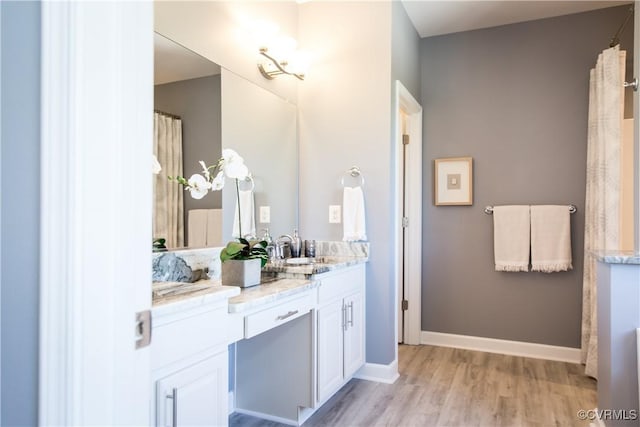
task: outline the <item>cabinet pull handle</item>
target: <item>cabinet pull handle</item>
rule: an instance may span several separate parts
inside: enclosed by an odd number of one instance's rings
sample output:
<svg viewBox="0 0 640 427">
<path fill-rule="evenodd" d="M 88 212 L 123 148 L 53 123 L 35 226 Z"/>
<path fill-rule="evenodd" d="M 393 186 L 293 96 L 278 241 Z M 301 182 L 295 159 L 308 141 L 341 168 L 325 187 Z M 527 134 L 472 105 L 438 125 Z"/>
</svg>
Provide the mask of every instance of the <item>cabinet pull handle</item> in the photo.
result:
<svg viewBox="0 0 640 427">
<path fill-rule="evenodd" d="M 178 401 L 178 390 L 175 386 L 173 389 L 172 387 L 172 393 L 167 395 L 166 398 L 172 400 L 172 420 L 171 427 L 177 427 L 178 425 L 177 421 Z"/>
<path fill-rule="evenodd" d="M 345 332 L 347 329 L 347 306 L 343 304 L 342 309 L 342 327 Z"/>
<path fill-rule="evenodd" d="M 353 301 L 351 301 L 348 306 L 350 313 L 349 319 L 348 321 L 348 325 L 352 327 L 354 326 L 354 305 Z"/>
<path fill-rule="evenodd" d="M 298 313 L 299 311 L 300 310 L 296 310 L 294 311 L 290 311 L 287 313 L 283 315 L 279 315 L 276 317 L 276 321 L 283 320 L 288 318 Z"/>
</svg>

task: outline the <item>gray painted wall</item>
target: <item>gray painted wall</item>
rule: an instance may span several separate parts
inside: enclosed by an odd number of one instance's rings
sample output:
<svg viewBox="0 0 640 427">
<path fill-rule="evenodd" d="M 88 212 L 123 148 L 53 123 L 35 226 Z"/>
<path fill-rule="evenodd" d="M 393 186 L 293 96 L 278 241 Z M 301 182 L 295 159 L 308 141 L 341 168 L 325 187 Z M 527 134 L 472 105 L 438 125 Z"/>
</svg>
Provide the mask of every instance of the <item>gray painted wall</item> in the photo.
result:
<svg viewBox="0 0 640 427">
<path fill-rule="evenodd" d="M 154 86 L 154 109 L 180 116 L 182 120 L 183 132 L 183 173 L 187 178 L 194 174 L 203 171 L 198 161 L 203 160 L 208 165 L 215 164 L 221 155 L 221 75 L 210 76 L 158 85 Z M 197 200 L 185 195 L 184 199 L 185 239 L 188 235 L 188 211 L 192 209 L 216 209 L 222 207 L 222 199 L 221 192 L 211 192 L 207 197 Z"/>
<path fill-rule="evenodd" d="M 418 101 L 421 94 L 420 55 L 420 38 L 408 16 L 401 2 L 393 2 L 392 5 L 391 58 L 392 100 L 394 99 L 395 81 L 399 80 Z M 392 118 L 395 113 L 395 105 L 392 111 Z"/>
<path fill-rule="evenodd" d="M 422 330 L 556 345 L 576 348 L 580 346 L 581 304 L 588 95 L 589 71 L 625 17 L 628 8 L 624 6 L 591 12 L 424 39 L 422 43 L 422 102 L 424 110 L 423 293 Z M 571 217 L 574 271 L 554 274 L 495 272 L 493 266 L 493 218 L 483 213 L 484 205 L 519 204 L 565 204 L 574 203 L 579 211 Z M 434 207 L 433 202 L 433 159 L 454 156 L 472 156 L 474 160 L 474 205 L 470 207 Z M 633 51 L 632 31 L 626 30 L 622 44 L 630 57 Z"/>
<path fill-rule="evenodd" d="M 1 267 L 1 346 L 1 425 L 36 425 L 38 401 L 39 243 L 40 137 L 40 2 L 1 2 L 1 9 L 1 141 L 1 201 L 0 205 Z"/>
</svg>

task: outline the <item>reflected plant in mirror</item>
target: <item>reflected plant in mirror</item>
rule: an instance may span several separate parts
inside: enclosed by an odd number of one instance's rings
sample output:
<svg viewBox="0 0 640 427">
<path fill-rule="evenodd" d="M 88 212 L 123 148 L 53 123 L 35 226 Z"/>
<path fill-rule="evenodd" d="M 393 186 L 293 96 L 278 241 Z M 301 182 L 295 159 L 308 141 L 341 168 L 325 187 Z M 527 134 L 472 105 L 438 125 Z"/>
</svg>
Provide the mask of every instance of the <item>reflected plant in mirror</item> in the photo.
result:
<svg viewBox="0 0 640 427">
<path fill-rule="evenodd" d="M 245 224 L 245 230 L 247 230 L 247 222 L 253 222 L 254 215 L 251 211 L 248 216 L 248 221 L 243 217 L 241 209 L 243 205 L 247 209 L 253 210 L 253 203 L 241 203 L 240 191 L 239 184 L 240 180 L 251 180 L 251 176 L 243 158 L 238 153 L 231 149 L 223 149 L 221 158 L 215 164 L 208 167 L 204 161 L 199 162 L 203 169 L 202 174 L 193 174 L 188 180 L 182 176 L 168 176 L 169 181 L 175 181 L 182 186 L 189 192 L 191 197 L 195 199 L 201 199 L 208 194 L 209 191 L 221 191 L 224 187 L 225 177 L 235 180 L 237 203 L 238 237 L 242 238 L 245 236 L 242 231 L 243 221 Z M 249 228 L 255 229 L 255 225 L 249 225 Z"/>
</svg>

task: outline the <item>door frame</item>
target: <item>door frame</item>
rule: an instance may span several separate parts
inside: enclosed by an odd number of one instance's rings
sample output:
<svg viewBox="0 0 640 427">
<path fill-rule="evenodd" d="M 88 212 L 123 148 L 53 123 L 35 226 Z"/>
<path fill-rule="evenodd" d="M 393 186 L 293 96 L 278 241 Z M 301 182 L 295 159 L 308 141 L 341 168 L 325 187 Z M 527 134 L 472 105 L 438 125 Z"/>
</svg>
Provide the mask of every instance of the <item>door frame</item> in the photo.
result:
<svg viewBox="0 0 640 427">
<path fill-rule="evenodd" d="M 395 160 L 395 185 L 394 246 L 395 294 L 397 300 L 399 287 L 402 286 L 402 264 L 405 263 L 406 281 L 405 292 L 408 296 L 409 304 L 405 319 L 405 344 L 420 345 L 421 325 L 422 240 L 422 107 L 400 81 L 396 80 L 395 85 L 395 96 L 394 127 L 396 135 L 393 140 Z M 405 253 L 409 254 L 403 258 L 402 195 L 402 176 L 403 172 L 402 155 L 402 110 L 407 118 L 407 131 L 412 142 L 408 145 L 406 184 L 407 204 L 409 223 L 407 228 L 409 232 Z M 395 322 L 398 322 L 399 301 L 395 300 Z M 396 343 L 398 342 L 398 324 L 395 325 Z"/>
<path fill-rule="evenodd" d="M 41 196 L 39 396 L 39 425 L 150 425 L 150 348 L 135 350 L 135 313 L 151 308 L 152 117 L 153 105 L 153 2 L 50 2 L 42 3 L 41 86 Z"/>
</svg>

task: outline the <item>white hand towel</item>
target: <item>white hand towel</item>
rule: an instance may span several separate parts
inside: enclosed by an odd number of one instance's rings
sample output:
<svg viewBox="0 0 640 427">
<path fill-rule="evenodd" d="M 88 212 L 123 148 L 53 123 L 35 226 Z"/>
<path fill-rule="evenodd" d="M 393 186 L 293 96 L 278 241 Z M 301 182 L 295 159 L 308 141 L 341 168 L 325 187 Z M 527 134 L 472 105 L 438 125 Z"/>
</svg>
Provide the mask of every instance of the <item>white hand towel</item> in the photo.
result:
<svg viewBox="0 0 640 427">
<path fill-rule="evenodd" d="M 571 270 L 572 266 L 570 226 L 570 215 L 569 208 L 565 205 L 540 205 L 531 207 L 531 253 L 532 271 L 538 271 L 550 273 Z"/>
<path fill-rule="evenodd" d="M 512 205 L 510 206 L 497 206 L 493 208 L 494 231 L 494 248 L 495 270 L 511 272 L 528 271 L 529 259 L 530 237 L 530 214 L 529 206 L 525 205 Z"/>
<path fill-rule="evenodd" d="M 188 211 L 188 247 L 197 248 L 205 247 L 207 238 L 207 209 L 193 209 Z"/>
<path fill-rule="evenodd" d="M 344 187 L 343 198 L 343 241 L 363 241 L 367 239 L 366 232 L 364 197 L 362 189 L 359 185 L 358 187 Z"/>
<path fill-rule="evenodd" d="M 243 237 L 249 235 L 255 236 L 256 232 L 254 206 L 254 196 L 253 191 L 249 190 L 245 191 L 242 190 L 238 191 L 241 210 L 242 231 Z M 236 206 L 233 225 L 232 236 L 235 238 L 241 237 L 239 231 L 238 204 L 236 200 Z"/>
</svg>

